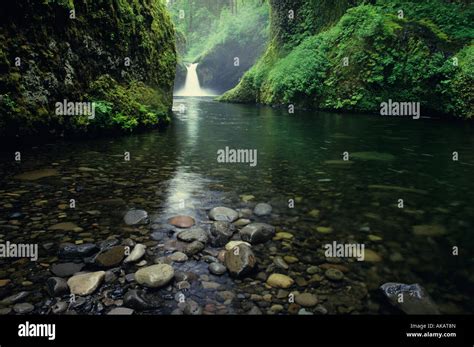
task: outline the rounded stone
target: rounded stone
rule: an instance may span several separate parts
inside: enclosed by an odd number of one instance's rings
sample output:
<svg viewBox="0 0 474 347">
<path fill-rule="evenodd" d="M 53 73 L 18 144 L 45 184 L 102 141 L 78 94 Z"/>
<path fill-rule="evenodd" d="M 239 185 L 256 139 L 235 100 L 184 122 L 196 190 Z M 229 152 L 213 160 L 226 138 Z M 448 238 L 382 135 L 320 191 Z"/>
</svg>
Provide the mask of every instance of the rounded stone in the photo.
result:
<svg viewBox="0 0 474 347">
<path fill-rule="evenodd" d="M 267 282 L 266 282 L 269 286 L 279 288 L 284 288 L 282 289 L 288 288 L 293 285 L 294 281 L 291 277 L 281 274 L 271 274 L 267 280 Z"/>
<path fill-rule="evenodd" d="M 195 220 L 192 217 L 188 216 L 176 216 L 174 217 L 169 219 L 168 222 L 170 224 L 177 227 L 182 228 L 189 228 L 195 224 Z"/>
<path fill-rule="evenodd" d="M 231 223 L 238 219 L 239 215 L 238 212 L 232 209 L 225 207 L 215 207 L 209 212 L 209 216 L 212 220 L 219 221 L 226 221 Z"/>
<path fill-rule="evenodd" d="M 246 275 L 251 272 L 254 268 L 256 264 L 256 259 L 250 247 L 244 244 L 240 244 L 229 250 L 225 253 L 225 265 L 231 275 L 235 277 L 242 277 Z"/>
<path fill-rule="evenodd" d="M 327 278 L 333 281 L 339 281 L 343 279 L 344 277 L 343 273 L 339 270 L 334 268 L 328 268 L 330 269 L 326 270 L 325 275 Z"/>
<path fill-rule="evenodd" d="M 309 293 L 303 293 L 295 296 L 295 302 L 300 305 L 304 307 L 311 307 L 315 306 L 318 302 L 316 295 Z"/>
<path fill-rule="evenodd" d="M 219 263 L 215 262 L 209 265 L 209 270 L 212 274 L 220 276 L 221 275 L 225 273 L 227 269 L 226 268 L 225 266 Z"/>
<path fill-rule="evenodd" d="M 77 295 L 82 296 L 86 296 L 91 294 L 99 287 L 103 280 L 105 276 L 105 272 L 103 271 L 81 274 L 71 277 L 67 282 L 71 293 Z"/>
<path fill-rule="evenodd" d="M 258 216 L 263 216 L 271 214 L 272 210 L 272 206 L 266 203 L 260 203 L 255 206 L 253 213 Z"/>
<path fill-rule="evenodd" d="M 174 276 L 174 272 L 173 267 L 167 264 L 158 264 L 139 269 L 135 274 L 135 278 L 138 283 L 147 287 L 153 288 L 157 288 L 162 287 L 168 284 L 172 280 Z"/>
</svg>

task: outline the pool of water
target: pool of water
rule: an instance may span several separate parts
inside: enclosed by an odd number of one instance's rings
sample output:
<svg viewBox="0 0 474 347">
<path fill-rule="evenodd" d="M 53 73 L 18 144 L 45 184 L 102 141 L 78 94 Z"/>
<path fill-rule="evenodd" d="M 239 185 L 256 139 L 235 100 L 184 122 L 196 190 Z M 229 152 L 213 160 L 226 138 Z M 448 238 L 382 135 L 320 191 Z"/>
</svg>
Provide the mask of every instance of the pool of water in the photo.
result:
<svg viewBox="0 0 474 347">
<path fill-rule="evenodd" d="M 293 289 L 315 293 L 329 313 L 390 313 L 377 289 L 384 282 L 418 283 L 426 289 L 443 313 L 472 313 L 474 227 L 474 137 L 469 123 L 299 111 L 290 115 L 283 109 L 218 103 L 209 98 L 175 98 L 175 108 L 186 112 L 176 112 L 169 129 L 124 137 L 63 142 L 20 148 L 22 162 L 15 162 L 11 151 L 1 154 L 0 173 L 0 242 L 39 243 L 39 261 L 0 259 L 0 279 L 10 279 L 0 287 L 0 298 L 23 290 L 34 292 L 30 298 L 39 312 L 47 312 L 51 303 L 40 282 L 49 276 L 48 267 L 57 262 L 57 246 L 62 242 L 97 243 L 109 238 L 130 239 L 153 246 L 174 239 L 171 232 L 160 243 L 150 239 L 153 227 L 165 225 L 167 219 L 176 215 L 190 215 L 205 226 L 209 208 L 225 205 L 234 209 L 252 207 L 259 202 L 267 202 L 273 206 L 272 215 L 260 219 L 294 235 L 291 241 L 274 240 L 254 248 L 260 271 L 267 274 L 276 271 L 272 261 L 275 256 L 294 256 L 300 260 L 282 272 L 299 279 Z M 209 275 L 206 264 L 196 258 L 175 266 L 178 270 L 195 272 L 201 281 L 220 283 L 220 288 L 236 295 L 232 303 L 223 304 L 213 296 L 217 290 L 202 288 L 198 281 L 187 292 L 199 303 L 222 313 L 240 313 L 249 308 L 243 302 L 254 301 L 264 313 L 272 304 L 285 304 L 285 299 L 277 299 L 277 291 L 266 286 L 259 276 L 242 280 Z M 363 244 L 371 253 L 370 259 L 360 262 L 350 259 L 321 260 L 323 245 L 334 242 Z M 257 165 L 217 162 L 218 151 L 227 148 L 257 150 Z M 122 215 L 131 208 L 147 210 L 151 224 L 134 227 L 125 226 Z M 343 282 L 326 282 L 321 269 L 322 263 L 336 264 L 345 273 Z M 56 174 L 34 180 L 18 179 L 19 173 L 50 169 Z M 50 230 L 50 225 L 70 221 L 81 230 Z M 154 313 L 170 313 L 177 305 L 172 298 Z M 105 286 L 111 290 L 134 285 L 128 283 Z M 251 294 L 263 296 L 270 294 L 273 299 L 249 298 Z M 69 209 L 70 199 L 74 199 L 77 208 Z M 87 312 L 102 311 L 92 304 Z M 156 254 L 147 254 L 149 260 L 162 252 L 157 248 Z M 131 266 L 122 271 L 127 273 L 136 270 Z M 168 294 L 173 295 L 177 290 L 168 288 Z M 457 152 L 459 160 L 453 160 L 453 152 Z"/>
</svg>

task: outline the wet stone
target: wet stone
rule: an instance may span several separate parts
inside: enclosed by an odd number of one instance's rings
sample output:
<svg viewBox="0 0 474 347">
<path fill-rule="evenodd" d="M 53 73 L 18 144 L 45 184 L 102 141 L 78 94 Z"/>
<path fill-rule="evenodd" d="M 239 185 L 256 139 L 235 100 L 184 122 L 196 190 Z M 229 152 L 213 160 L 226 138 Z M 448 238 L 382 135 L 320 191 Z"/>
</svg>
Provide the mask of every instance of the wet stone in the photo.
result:
<svg viewBox="0 0 474 347">
<path fill-rule="evenodd" d="M 209 213 L 209 218 L 210 218 L 215 221 L 226 221 L 231 223 L 238 219 L 239 215 L 238 212 L 232 209 L 225 207 L 216 207 L 212 209 L 211 209 Z"/>
<path fill-rule="evenodd" d="M 192 217 L 188 216 L 176 216 L 174 217 L 169 219 L 168 222 L 170 224 L 177 227 L 182 228 L 188 228 L 192 227 L 195 223 L 195 221 Z"/>
<path fill-rule="evenodd" d="M 327 278 L 333 281 L 341 281 L 344 277 L 343 273 L 339 270 L 334 268 L 330 268 L 326 270 L 325 275 Z"/>
<path fill-rule="evenodd" d="M 211 226 L 210 231 L 212 238 L 212 245 L 215 247 L 221 247 L 225 245 L 233 235 L 235 231 L 235 226 L 227 221 L 215 221 Z"/>
<path fill-rule="evenodd" d="M 184 251 L 185 254 L 189 256 L 195 255 L 203 250 L 205 246 L 202 242 L 197 241 L 193 241 L 193 242 L 185 246 Z"/>
<path fill-rule="evenodd" d="M 130 210 L 125 214 L 124 219 L 125 224 L 129 225 L 133 225 L 146 224 L 148 221 L 148 214 L 146 211 L 142 210 Z"/>
<path fill-rule="evenodd" d="M 240 235 L 243 241 L 250 242 L 248 243 L 254 244 L 263 243 L 269 240 L 274 236 L 275 232 L 275 228 L 269 224 L 261 223 L 253 223 L 246 226 L 240 230 Z"/>
<path fill-rule="evenodd" d="M 120 264 L 124 258 L 125 256 L 125 251 L 123 246 L 116 246 L 106 251 L 102 253 L 101 253 L 95 258 L 95 262 L 98 266 L 106 268 L 114 267 Z"/>
<path fill-rule="evenodd" d="M 29 313 L 33 311 L 35 307 L 32 304 L 28 303 L 18 303 L 13 306 L 13 310 L 17 313 L 20 314 L 24 314 Z"/>
<path fill-rule="evenodd" d="M 258 216 L 263 216 L 270 215 L 272 211 L 272 206 L 266 203 L 260 203 L 255 206 L 253 213 Z"/>
<path fill-rule="evenodd" d="M 58 277 L 50 277 L 46 282 L 46 288 L 50 296 L 54 297 L 59 296 L 65 295 L 69 292 L 69 288 L 65 279 Z"/>
<path fill-rule="evenodd" d="M 78 272 L 79 272 L 84 268 L 85 264 L 81 263 L 61 263 L 59 264 L 53 264 L 51 267 L 51 271 L 55 276 L 60 277 L 68 277 L 73 275 Z"/>
<path fill-rule="evenodd" d="M 241 277 L 245 276 L 251 272 L 254 268 L 256 264 L 256 259 L 250 247 L 244 244 L 239 244 L 226 252 L 225 257 L 225 265 L 231 275 L 235 277 Z"/>
<path fill-rule="evenodd" d="M 219 276 L 223 274 L 227 271 L 227 268 L 223 265 L 219 263 L 215 262 L 216 263 L 211 263 L 209 266 L 209 271 L 213 274 Z"/>
<path fill-rule="evenodd" d="M 209 236 L 207 232 L 201 228 L 197 227 L 193 227 L 193 228 L 179 232 L 177 235 L 177 238 L 182 241 L 187 242 L 199 241 L 205 244 L 209 241 Z"/>
</svg>

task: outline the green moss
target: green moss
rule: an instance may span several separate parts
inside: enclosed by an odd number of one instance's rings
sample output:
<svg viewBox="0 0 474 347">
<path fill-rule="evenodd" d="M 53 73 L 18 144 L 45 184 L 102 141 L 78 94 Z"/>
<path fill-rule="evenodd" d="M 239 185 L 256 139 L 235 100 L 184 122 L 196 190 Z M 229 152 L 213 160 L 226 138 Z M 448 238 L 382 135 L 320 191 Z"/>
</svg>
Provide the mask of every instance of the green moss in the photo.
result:
<svg viewBox="0 0 474 347">
<path fill-rule="evenodd" d="M 338 22 L 327 30 L 298 39 L 291 50 L 287 50 L 276 36 L 266 53 L 260 60 L 243 78 L 238 86 L 221 97 L 221 101 L 242 102 L 257 102 L 269 104 L 294 104 L 298 106 L 324 109 L 373 112 L 379 112 L 381 102 L 389 99 L 420 102 L 424 111 L 449 114 L 467 118 L 472 117 L 472 49 L 465 48 L 458 53 L 459 68 L 452 65 L 453 53 L 459 49 L 459 43 L 454 40 L 435 22 L 406 16 L 402 19 L 391 13 L 387 13 L 387 8 L 371 5 L 361 5 L 347 10 Z M 348 66 L 342 63 L 347 56 Z"/>
</svg>

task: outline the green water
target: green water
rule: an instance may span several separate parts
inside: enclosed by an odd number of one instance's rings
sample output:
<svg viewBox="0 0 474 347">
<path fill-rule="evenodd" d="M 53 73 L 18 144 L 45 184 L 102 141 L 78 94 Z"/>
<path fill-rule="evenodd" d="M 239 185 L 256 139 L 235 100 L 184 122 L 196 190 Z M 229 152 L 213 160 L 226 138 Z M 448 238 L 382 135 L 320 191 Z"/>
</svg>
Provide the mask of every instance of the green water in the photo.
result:
<svg viewBox="0 0 474 347">
<path fill-rule="evenodd" d="M 254 106 L 223 104 L 204 98 L 176 98 L 174 106 L 186 105 L 186 113 L 176 112 L 171 126 L 164 131 L 111 139 L 88 140 L 83 142 L 62 142 L 21 149 L 22 163 L 15 163 L 11 152 L 2 154 L 0 192 L 2 199 L 0 217 L 0 239 L 19 242 L 33 239 L 40 243 L 84 240 L 98 242 L 112 235 L 147 240 L 150 231 L 148 225 L 131 231 L 123 225 L 122 214 L 129 208 L 145 209 L 158 224 L 177 214 L 191 215 L 199 221 L 207 220 L 206 211 L 214 206 L 251 207 L 258 201 L 272 204 L 274 215 L 264 220 L 280 229 L 292 232 L 295 238 L 288 246 L 276 240 L 255 249 L 257 256 L 266 265 L 272 255 L 296 255 L 300 260 L 289 275 L 303 274 L 326 242 L 362 243 L 382 258 L 376 262 L 343 261 L 350 270 L 345 274 L 349 280 L 366 284 L 370 298 L 363 298 L 360 312 L 377 312 L 369 303 L 382 304 L 376 288 L 386 282 L 419 283 L 428 291 L 443 313 L 472 313 L 474 309 L 472 298 L 473 275 L 474 177 L 474 142 L 472 125 L 467 123 L 311 112 L 297 112 L 291 116 L 285 110 Z M 217 151 L 226 147 L 237 149 L 253 149 L 258 151 L 258 165 L 217 163 Z M 44 271 L 39 264 L 12 264 L 4 261 L 0 266 L 13 279 L 15 291 L 22 289 L 22 283 L 36 273 L 39 279 Z M 34 181 L 20 181 L 13 178 L 17 173 L 52 167 L 61 175 Z M 48 226 L 62 221 L 74 221 L 87 234 L 47 232 Z M 306 290 L 322 291 L 323 295 L 340 292 L 348 284 L 326 287 L 315 282 L 305 286 Z M 418 225 L 434 225 L 444 230 L 442 235 L 415 235 L 413 227 Z M 228 288 L 245 291 L 245 285 L 227 278 L 219 280 Z M 114 208 L 100 202 L 111 198 L 124 200 L 125 207 Z M 54 262 L 55 253 L 42 250 L 40 262 Z M 76 209 L 59 209 L 58 205 L 68 203 L 71 198 L 78 200 Z M 242 201 L 239 195 L 255 195 L 249 204 Z M 332 233 L 319 233 L 317 226 L 331 227 Z M 452 255 L 454 245 L 459 248 L 459 256 Z M 454 151 L 459 153 L 459 161 L 452 161 Z M 124 161 L 124 152 L 130 152 L 130 161 Z M 15 212 L 21 212 L 22 218 L 10 217 Z M 348 153 L 349 161 L 342 161 L 344 152 Z M 78 170 L 82 166 L 98 171 Z M 289 200 L 294 200 L 294 208 L 289 207 Z M 403 199 L 403 208 L 399 208 L 399 199 Z"/>
</svg>

